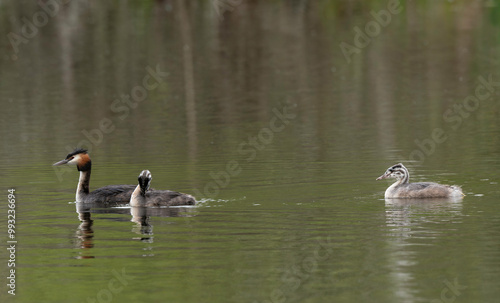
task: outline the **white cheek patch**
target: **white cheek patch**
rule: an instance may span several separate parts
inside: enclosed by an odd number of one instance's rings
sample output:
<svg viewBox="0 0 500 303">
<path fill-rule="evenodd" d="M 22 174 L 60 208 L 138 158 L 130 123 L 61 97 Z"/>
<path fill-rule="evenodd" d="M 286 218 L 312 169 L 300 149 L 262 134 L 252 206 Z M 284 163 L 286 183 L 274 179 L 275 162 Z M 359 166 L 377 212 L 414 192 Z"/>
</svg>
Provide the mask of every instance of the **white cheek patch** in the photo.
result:
<svg viewBox="0 0 500 303">
<path fill-rule="evenodd" d="M 75 155 L 73 159 L 67 162 L 69 164 L 71 164 L 76 165 L 79 161 L 81 156 L 79 155 Z"/>
</svg>

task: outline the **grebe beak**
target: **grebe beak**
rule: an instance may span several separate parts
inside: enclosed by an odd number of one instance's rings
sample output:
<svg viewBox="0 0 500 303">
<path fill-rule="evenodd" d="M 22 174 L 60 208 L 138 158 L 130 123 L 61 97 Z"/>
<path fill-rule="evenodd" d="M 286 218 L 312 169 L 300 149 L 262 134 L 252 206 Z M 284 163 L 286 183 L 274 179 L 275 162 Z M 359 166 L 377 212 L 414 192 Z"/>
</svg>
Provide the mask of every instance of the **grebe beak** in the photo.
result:
<svg viewBox="0 0 500 303">
<path fill-rule="evenodd" d="M 70 161 L 67 159 L 63 159 L 65 160 L 62 160 L 53 164 L 53 166 L 57 166 L 65 164 L 66 164 Z"/>
<path fill-rule="evenodd" d="M 387 173 L 377 178 L 376 180 L 381 180 L 386 178 L 389 177 L 390 173 Z"/>
</svg>

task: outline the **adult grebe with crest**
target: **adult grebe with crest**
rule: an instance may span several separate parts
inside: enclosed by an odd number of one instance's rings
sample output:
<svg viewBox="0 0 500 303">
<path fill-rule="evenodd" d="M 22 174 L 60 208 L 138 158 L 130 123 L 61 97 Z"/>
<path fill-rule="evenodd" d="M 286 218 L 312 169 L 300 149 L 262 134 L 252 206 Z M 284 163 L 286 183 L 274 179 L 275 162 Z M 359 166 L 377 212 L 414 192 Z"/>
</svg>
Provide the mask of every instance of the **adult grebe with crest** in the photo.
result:
<svg viewBox="0 0 500 303">
<path fill-rule="evenodd" d="M 190 195 L 168 190 L 156 191 L 158 190 L 149 189 L 149 185 L 151 181 L 151 173 L 148 171 L 143 171 L 139 177 L 139 185 L 109 185 L 90 192 L 89 187 L 92 163 L 86 149 L 76 149 L 67 155 L 65 159 L 53 164 L 55 166 L 67 164 L 75 165 L 80 174 L 76 195 L 76 202 L 92 203 L 105 205 L 110 204 L 114 204 L 129 203 L 140 206 L 194 205 L 197 201 Z M 135 190 L 135 198 L 131 200 L 132 194 Z"/>
<path fill-rule="evenodd" d="M 76 202 L 95 203 L 99 204 L 118 203 L 128 203 L 135 186 L 136 185 L 111 185 L 99 188 L 91 192 L 89 191 L 89 187 L 92 163 L 86 149 L 76 149 L 67 155 L 65 159 L 55 163 L 52 165 L 57 166 L 66 164 L 75 165 L 80 173 L 78 185 L 76 193 Z"/>
</svg>

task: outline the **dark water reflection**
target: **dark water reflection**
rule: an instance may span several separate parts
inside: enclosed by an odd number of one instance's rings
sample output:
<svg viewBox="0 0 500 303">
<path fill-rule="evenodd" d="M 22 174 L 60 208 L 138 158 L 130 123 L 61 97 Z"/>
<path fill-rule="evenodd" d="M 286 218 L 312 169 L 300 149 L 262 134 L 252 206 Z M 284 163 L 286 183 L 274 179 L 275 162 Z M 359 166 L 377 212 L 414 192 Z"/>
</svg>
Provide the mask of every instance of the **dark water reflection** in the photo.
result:
<svg viewBox="0 0 500 303">
<path fill-rule="evenodd" d="M 342 42 L 356 45 L 356 26 L 363 30 L 377 12 L 387 9 L 389 1 L 233 1 L 230 7 L 213 7 L 218 1 L 162 1 L 124 2 L 70 1 L 31 36 L 16 46 L 8 34 L 27 35 L 22 26 L 42 9 L 37 1 L 2 1 L 0 38 L 1 176 L 6 188 L 15 187 L 18 193 L 19 268 L 18 301 L 79 302 L 107 295 L 109 281 L 123 271 L 135 278 L 120 291 L 112 294 L 112 300 L 195 302 L 358 302 L 445 302 L 453 297 L 458 302 L 493 302 L 499 295 L 499 225 L 500 117 L 498 61 L 500 6 L 494 1 L 409 1 L 370 42 L 346 58 L 340 47 Z M 152 187 L 195 194 L 201 203 L 195 208 L 138 210 L 125 207 L 80 209 L 75 215 L 74 195 L 79 174 L 73 166 L 55 170 L 51 165 L 79 144 L 91 149 L 93 164 L 91 190 L 109 184 L 136 184 L 139 172 L 148 168 L 154 175 Z M 412 173 L 412 180 L 462 185 L 467 196 L 461 201 L 383 201 L 383 193 L 389 184 L 373 181 L 390 165 L 403 161 Z M 466 287 L 448 291 L 450 283 Z M 0 210 L 6 214 L 6 205 L 0 203 Z"/>
<path fill-rule="evenodd" d="M 116 214 L 125 215 L 130 214 L 130 221 L 136 224 L 131 230 L 140 236 L 132 238 L 142 242 L 153 243 L 153 226 L 150 222 L 152 217 L 191 217 L 195 215 L 196 211 L 194 207 L 166 207 L 162 208 L 128 207 L 124 207 L 118 206 L 114 207 L 102 208 L 98 205 L 93 205 L 89 203 L 82 203 L 76 202 L 76 211 L 78 214 L 78 218 L 81 222 L 76 232 L 76 247 L 83 249 L 85 253 L 84 255 L 78 254 L 77 258 L 94 258 L 89 249 L 94 247 L 93 239 L 94 235 L 92 214 Z M 113 220 L 122 221 L 127 217 L 121 216 Z"/>
</svg>

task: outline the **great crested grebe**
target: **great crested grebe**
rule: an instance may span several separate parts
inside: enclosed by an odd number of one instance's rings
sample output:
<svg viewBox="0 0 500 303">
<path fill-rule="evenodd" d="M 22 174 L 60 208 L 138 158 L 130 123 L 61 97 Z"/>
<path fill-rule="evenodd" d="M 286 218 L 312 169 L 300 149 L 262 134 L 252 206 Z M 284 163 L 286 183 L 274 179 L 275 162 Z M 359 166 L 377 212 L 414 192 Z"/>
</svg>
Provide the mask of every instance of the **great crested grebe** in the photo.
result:
<svg viewBox="0 0 500 303">
<path fill-rule="evenodd" d="M 385 192 L 385 198 L 441 198 L 460 197 L 464 196 L 462 190 L 459 186 L 451 185 L 443 185 L 431 182 L 425 182 L 409 183 L 409 173 L 406 167 L 401 163 L 389 167 L 384 174 L 375 180 L 379 180 L 389 178 L 395 178 L 396 182 L 389 187 Z"/>
<path fill-rule="evenodd" d="M 76 195 L 76 202 L 95 203 L 103 204 L 112 203 L 128 203 L 135 186 L 136 185 L 111 185 L 100 188 L 89 193 L 89 186 L 91 171 L 91 160 L 85 149 L 75 149 L 74 151 L 67 155 L 65 159 L 53 164 L 55 166 L 66 164 L 75 164 L 80 174 Z"/>
<path fill-rule="evenodd" d="M 143 170 L 140 174 L 138 178 L 138 183 L 139 183 L 133 192 L 130 199 L 130 206 L 171 206 L 192 205 L 196 205 L 196 200 L 190 195 L 168 190 L 149 190 L 150 185 L 152 178 L 151 173 L 147 170 Z"/>
</svg>

